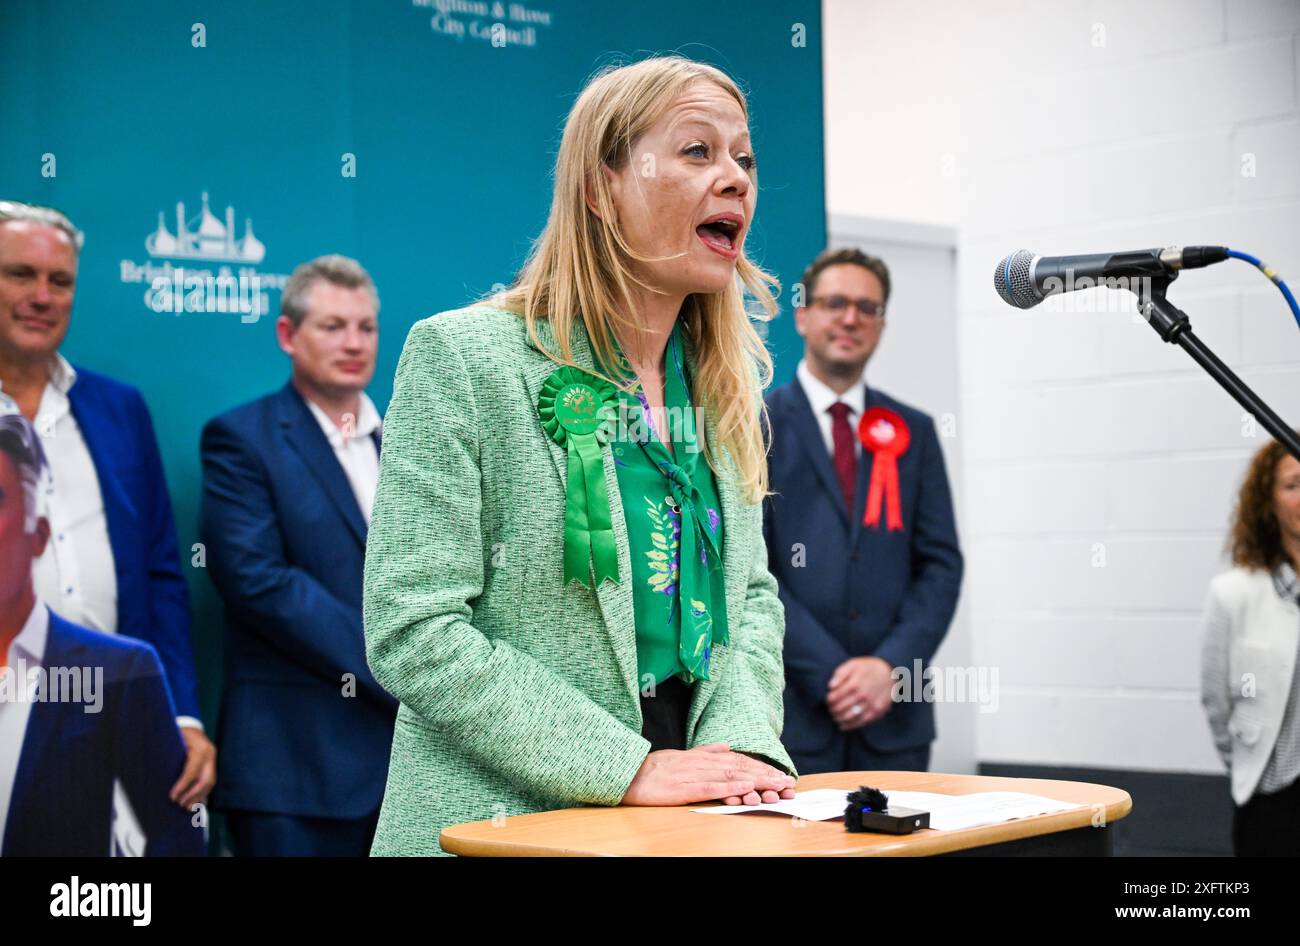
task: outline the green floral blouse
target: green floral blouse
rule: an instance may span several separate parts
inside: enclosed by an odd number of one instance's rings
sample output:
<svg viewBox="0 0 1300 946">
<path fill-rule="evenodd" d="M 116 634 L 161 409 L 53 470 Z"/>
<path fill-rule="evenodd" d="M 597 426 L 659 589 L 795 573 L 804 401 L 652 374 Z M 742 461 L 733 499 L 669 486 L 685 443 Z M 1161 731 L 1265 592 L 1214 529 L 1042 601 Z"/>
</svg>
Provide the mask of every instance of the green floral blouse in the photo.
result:
<svg viewBox="0 0 1300 946">
<path fill-rule="evenodd" d="M 658 430 L 639 381 L 633 393 L 619 391 L 620 410 L 611 441 L 629 539 L 640 685 L 643 690 L 676 674 L 685 684 L 707 678 L 713 644 L 727 644 L 726 609 L 722 564 L 723 521 L 714 475 L 703 455 L 703 434 L 693 408 L 682 352 L 681 323 L 677 321 L 666 349 L 664 430 Z M 635 380 L 635 373 L 615 341 L 619 369 L 609 373 L 611 377 Z"/>
</svg>

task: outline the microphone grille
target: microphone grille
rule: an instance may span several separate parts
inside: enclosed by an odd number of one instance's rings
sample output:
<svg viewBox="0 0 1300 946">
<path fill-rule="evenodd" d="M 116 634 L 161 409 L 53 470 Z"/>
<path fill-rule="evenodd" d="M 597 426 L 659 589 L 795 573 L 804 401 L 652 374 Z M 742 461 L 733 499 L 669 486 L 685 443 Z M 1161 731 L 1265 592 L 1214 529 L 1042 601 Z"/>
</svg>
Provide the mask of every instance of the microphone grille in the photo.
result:
<svg viewBox="0 0 1300 946">
<path fill-rule="evenodd" d="M 1027 309 L 1037 305 L 1041 300 L 1031 281 L 1031 265 L 1035 257 L 1033 253 L 1027 250 L 1021 249 L 1007 256 L 997 265 L 994 275 L 995 288 L 1002 299 L 1009 304 L 1018 308 Z"/>
</svg>

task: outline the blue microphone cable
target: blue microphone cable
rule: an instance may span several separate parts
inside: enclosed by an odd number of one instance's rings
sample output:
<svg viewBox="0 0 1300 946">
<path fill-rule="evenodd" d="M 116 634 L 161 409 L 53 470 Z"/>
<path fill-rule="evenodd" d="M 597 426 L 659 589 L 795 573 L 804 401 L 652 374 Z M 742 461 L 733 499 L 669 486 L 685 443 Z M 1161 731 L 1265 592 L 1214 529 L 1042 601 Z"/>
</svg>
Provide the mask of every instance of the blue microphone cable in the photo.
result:
<svg viewBox="0 0 1300 946">
<path fill-rule="evenodd" d="M 1272 282 L 1276 284 L 1286 300 L 1297 323 L 1300 328 L 1300 306 L 1292 292 L 1280 275 L 1268 265 L 1252 255 L 1228 248 L 1227 253 L 1229 257 L 1240 259 L 1253 265 L 1266 275 Z"/>
</svg>

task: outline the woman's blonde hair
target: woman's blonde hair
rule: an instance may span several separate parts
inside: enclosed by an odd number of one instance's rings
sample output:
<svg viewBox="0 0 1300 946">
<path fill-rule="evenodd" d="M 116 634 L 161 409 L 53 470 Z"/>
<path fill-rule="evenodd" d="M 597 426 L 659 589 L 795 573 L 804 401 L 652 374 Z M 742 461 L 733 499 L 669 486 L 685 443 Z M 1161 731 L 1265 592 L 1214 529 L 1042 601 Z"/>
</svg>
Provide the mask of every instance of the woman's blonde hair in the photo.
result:
<svg viewBox="0 0 1300 946">
<path fill-rule="evenodd" d="M 716 68 L 678 56 L 666 56 L 603 70 L 587 84 L 567 117 L 556 162 L 554 192 L 548 220 L 513 285 L 491 301 L 524 317 L 531 340 L 554 361 L 573 364 L 569 335 L 575 319 L 583 320 L 595 354 L 605 364 L 614 364 L 610 317 L 627 327 L 633 284 L 655 291 L 632 273 L 633 261 L 649 261 L 630 248 L 619 229 L 613 195 L 601 164 L 617 170 L 631 162 L 633 146 L 691 83 L 701 79 L 714 83 L 734 98 L 748 122 L 745 96 L 733 80 Z M 678 316 L 695 355 L 693 400 L 713 417 L 721 444 L 736 463 L 741 493 L 754 503 L 768 494 L 766 446 L 767 409 L 760 394 L 772 379 L 772 359 L 750 320 L 769 321 L 776 313 L 777 280 L 748 260 L 742 247 L 736 263 L 737 276 L 723 292 L 689 294 Z M 549 320 L 561 351 L 549 352 L 537 335 L 537 320 Z M 742 284 L 759 304 L 762 314 L 747 312 Z M 706 441 L 704 456 L 716 473 L 717 466 Z M 592 213 L 586 201 L 588 188 L 599 213 Z"/>
</svg>

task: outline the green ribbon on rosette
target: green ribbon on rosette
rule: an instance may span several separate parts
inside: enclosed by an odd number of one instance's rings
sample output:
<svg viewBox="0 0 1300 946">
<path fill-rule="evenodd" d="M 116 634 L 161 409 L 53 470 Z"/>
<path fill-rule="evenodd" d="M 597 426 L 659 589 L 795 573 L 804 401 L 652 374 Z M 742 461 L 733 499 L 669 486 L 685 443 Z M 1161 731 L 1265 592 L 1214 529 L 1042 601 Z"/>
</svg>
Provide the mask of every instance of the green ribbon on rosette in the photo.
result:
<svg viewBox="0 0 1300 946">
<path fill-rule="evenodd" d="M 565 366 L 556 370 L 546 379 L 538 398 L 538 411 L 546 434 L 567 451 L 567 479 L 563 558 L 565 584 L 575 580 L 586 587 L 590 563 L 594 563 L 595 588 L 606 578 L 618 579 L 618 560 L 609 499 L 605 483 L 601 446 L 608 437 L 603 422 L 614 417 L 618 401 L 616 388 L 607 381 L 579 368 Z"/>
</svg>

